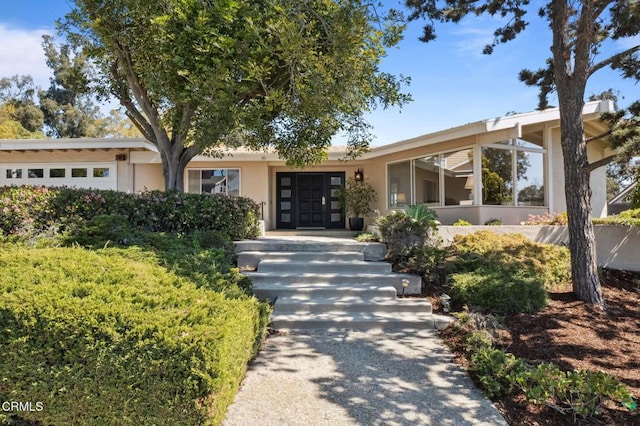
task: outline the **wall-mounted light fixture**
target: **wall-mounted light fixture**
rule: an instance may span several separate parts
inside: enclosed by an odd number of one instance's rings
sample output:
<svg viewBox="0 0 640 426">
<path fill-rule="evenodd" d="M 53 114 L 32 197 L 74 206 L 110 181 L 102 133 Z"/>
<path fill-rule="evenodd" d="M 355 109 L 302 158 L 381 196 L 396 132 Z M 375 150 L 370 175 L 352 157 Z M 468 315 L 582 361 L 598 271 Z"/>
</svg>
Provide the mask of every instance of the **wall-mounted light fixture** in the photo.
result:
<svg viewBox="0 0 640 426">
<path fill-rule="evenodd" d="M 360 182 L 364 180 L 364 174 L 362 169 L 357 169 L 354 174 L 354 177 L 355 181 Z"/>
</svg>

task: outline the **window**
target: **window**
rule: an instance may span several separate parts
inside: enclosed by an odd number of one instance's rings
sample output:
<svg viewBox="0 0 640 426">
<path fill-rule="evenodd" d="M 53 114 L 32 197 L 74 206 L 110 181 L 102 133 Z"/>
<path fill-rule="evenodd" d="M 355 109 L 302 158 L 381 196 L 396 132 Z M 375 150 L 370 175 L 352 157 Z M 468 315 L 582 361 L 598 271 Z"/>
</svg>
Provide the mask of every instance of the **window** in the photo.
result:
<svg viewBox="0 0 640 426">
<path fill-rule="evenodd" d="M 72 168 L 71 170 L 71 174 L 72 178 L 85 178 L 88 176 L 87 172 L 87 168 Z"/>
<path fill-rule="evenodd" d="M 391 208 L 402 206 L 408 204 L 425 204 L 432 207 L 455 205 L 466 205 L 473 204 L 473 148 L 466 148 L 460 150 L 430 155 L 408 161 L 388 165 L 389 187 L 389 199 Z"/>
<path fill-rule="evenodd" d="M 544 166 L 544 154 L 537 152 L 521 152 L 526 159 L 526 164 L 529 166 L 518 171 L 517 188 L 517 206 L 544 206 L 544 178 L 543 174 Z M 517 151 L 519 156 L 521 151 Z"/>
<path fill-rule="evenodd" d="M 440 206 L 440 162 L 439 155 L 434 155 L 414 160 L 414 180 L 416 184 L 416 203 L 421 204 L 427 204 L 431 206 Z"/>
<path fill-rule="evenodd" d="M 103 167 L 101 168 L 94 168 L 93 171 L 93 177 L 96 178 L 105 178 L 109 177 L 109 168 Z"/>
<path fill-rule="evenodd" d="M 441 173 L 444 186 L 444 206 L 473 204 L 473 148 L 466 149 L 440 154 L 441 167 L 442 171 Z"/>
<path fill-rule="evenodd" d="M 534 138 L 535 140 L 514 139 L 482 147 L 482 204 L 493 205 L 540 206 L 545 205 L 544 192 L 544 150 L 538 140 L 539 138 Z"/>
<path fill-rule="evenodd" d="M 66 169 L 62 168 L 53 168 L 49 170 L 49 177 L 52 178 L 64 178 L 66 175 Z"/>
<path fill-rule="evenodd" d="M 6 172 L 6 179 L 14 179 L 12 178 L 18 179 L 22 179 L 22 169 L 7 169 Z"/>
<path fill-rule="evenodd" d="M 527 134 L 527 140 L 521 138 L 505 140 L 480 147 L 470 147 L 448 152 L 439 153 L 387 165 L 389 208 L 396 208 L 411 204 L 425 204 L 431 207 L 471 205 L 478 203 L 486 205 L 545 206 L 544 187 L 545 151 L 542 145 L 542 133 Z M 481 171 L 480 175 L 474 175 L 474 152 L 481 160 L 481 164 L 476 164 L 476 168 Z M 480 183 L 482 199 L 474 200 L 475 190 Z"/>
<path fill-rule="evenodd" d="M 392 208 L 401 207 L 412 203 L 411 194 L 411 161 L 405 161 L 400 163 L 390 164 L 388 166 L 388 173 L 389 203 Z"/>
<path fill-rule="evenodd" d="M 40 168 L 30 168 L 32 169 L 28 169 L 27 174 L 28 178 L 43 178 L 44 176 L 44 169 Z"/>
<path fill-rule="evenodd" d="M 482 203 L 488 205 L 513 205 L 513 162 L 512 157 L 513 151 L 510 149 L 505 149 L 489 147 L 482 147 Z M 518 164 L 522 163 L 519 158 Z M 523 163 L 521 167 L 526 167 Z"/>
<path fill-rule="evenodd" d="M 240 196 L 240 169 L 190 169 L 187 173 L 187 188 L 190 193 L 199 193 L 222 194 L 233 196 Z"/>
</svg>

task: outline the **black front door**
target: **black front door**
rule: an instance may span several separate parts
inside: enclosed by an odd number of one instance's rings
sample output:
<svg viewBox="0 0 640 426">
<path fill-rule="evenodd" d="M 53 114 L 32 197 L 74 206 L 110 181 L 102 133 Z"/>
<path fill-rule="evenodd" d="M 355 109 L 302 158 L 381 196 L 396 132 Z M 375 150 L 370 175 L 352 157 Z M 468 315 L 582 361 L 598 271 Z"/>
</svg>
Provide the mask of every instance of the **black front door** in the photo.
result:
<svg viewBox="0 0 640 426">
<path fill-rule="evenodd" d="M 325 227 L 325 214 L 324 210 L 326 203 L 324 174 L 316 174 L 306 173 L 296 175 L 297 212 L 297 222 L 296 224 L 298 228 L 321 228 Z"/>
<path fill-rule="evenodd" d="M 329 228 L 345 228 L 344 216 L 337 192 L 344 184 L 345 172 L 328 172 L 326 173 L 277 173 L 277 229 L 313 228 L 318 229 Z"/>
</svg>

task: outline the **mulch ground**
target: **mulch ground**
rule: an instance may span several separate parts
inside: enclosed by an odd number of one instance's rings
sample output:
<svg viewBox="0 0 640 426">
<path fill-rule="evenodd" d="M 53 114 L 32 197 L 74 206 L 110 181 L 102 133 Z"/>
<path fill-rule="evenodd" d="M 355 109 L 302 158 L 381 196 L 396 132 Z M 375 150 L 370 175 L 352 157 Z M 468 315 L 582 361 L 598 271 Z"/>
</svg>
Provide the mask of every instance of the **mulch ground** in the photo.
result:
<svg viewBox="0 0 640 426">
<path fill-rule="evenodd" d="M 605 270 L 602 288 L 607 307 L 605 312 L 578 301 L 569 287 L 551 293 L 548 307 L 536 314 L 521 314 L 507 317 L 505 321 L 508 332 L 506 338 L 508 345 L 506 350 L 533 363 L 552 362 L 566 370 L 583 369 L 596 371 L 600 370 L 613 376 L 630 389 L 637 402 L 640 396 L 640 273 Z M 602 415 L 596 418 L 578 419 L 563 415 L 547 407 L 529 404 L 521 397 L 512 397 L 499 401 L 493 401 L 510 425 L 640 425 L 640 410 L 631 413 L 625 408 L 612 403 L 605 404 Z M 458 355 L 458 361 L 464 365 L 464 359 Z"/>
</svg>

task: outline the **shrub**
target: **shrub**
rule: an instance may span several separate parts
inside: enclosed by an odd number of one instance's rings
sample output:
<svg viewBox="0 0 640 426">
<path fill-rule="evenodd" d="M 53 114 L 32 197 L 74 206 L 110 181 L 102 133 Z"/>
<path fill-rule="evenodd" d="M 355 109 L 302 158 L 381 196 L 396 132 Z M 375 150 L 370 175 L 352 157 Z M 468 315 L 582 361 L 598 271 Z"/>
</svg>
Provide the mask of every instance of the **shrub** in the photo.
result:
<svg viewBox="0 0 640 426">
<path fill-rule="evenodd" d="M 593 221 L 594 224 L 616 225 L 627 225 L 640 226 L 640 208 L 628 210 L 622 212 L 617 215 L 613 215 L 605 218 L 594 218 Z"/>
<path fill-rule="evenodd" d="M 416 247 L 409 253 L 403 266 L 406 266 L 409 270 L 422 276 L 429 276 L 441 263 L 447 251 L 439 247 L 439 239 L 433 238 L 424 245 Z"/>
<path fill-rule="evenodd" d="M 256 351 L 258 338 L 262 335 L 268 308 L 253 298 L 245 297 L 230 299 L 159 267 L 155 260 L 140 250 L 107 249 L 94 252 L 78 248 L 27 249 L 7 246 L 0 248 L 0 267 L 4 273 L 0 285 L 0 345 L 3 349 L 3 359 L 0 365 L 0 398 L 4 401 L 42 401 L 45 410 L 20 413 L 25 420 L 54 424 L 187 424 L 220 423 L 236 392 L 248 361 Z"/>
<path fill-rule="evenodd" d="M 567 214 L 568 213 L 564 212 L 559 214 L 547 213 L 540 215 L 534 215 L 530 214 L 527 221 L 522 223 L 524 225 L 567 225 L 568 221 L 567 218 Z"/>
<path fill-rule="evenodd" d="M 387 260 L 392 262 L 394 270 L 418 274 L 424 277 L 430 275 L 442 261 L 445 251 L 439 248 L 441 240 L 436 234 L 437 228 L 436 213 L 422 205 L 410 206 L 404 211 L 393 213 L 387 216 L 378 218 L 376 223 L 380 234 L 380 240 L 387 245 Z"/>
<path fill-rule="evenodd" d="M 581 370 L 564 372 L 553 363 L 544 363 L 519 372 L 512 373 L 509 378 L 510 382 L 519 387 L 529 401 L 535 404 L 544 404 L 564 414 L 570 414 L 588 417 L 601 414 L 601 407 L 605 399 L 610 399 L 619 403 L 631 410 L 635 410 L 636 405 L 629 390 L 613 377 L 600 371 L 596 372 Z"/>
<path fill-rule="evenodd" d="M 378 242 L 380 238 L 376 235 L 372 233 L 367 232 L 363 232 L 356 235 L 355 239 L 359 242 Z"/>
<path fill-rule="evenodd" d="M 78 244 L 85 247 L 92 248 L 99 248 L 104 247 L 110 243 L 117 245 L 125 245 L 132 240 L 132 230 L 126 217 L 118 215 L 97 215 L 88 220 L 69 226 L 68 232 L 60 238 L 67 244 Z"/>
<path fill-rule="evenodd" d="M 528 276 L 520 271 L 495 268 L 484 267 L 472 272 L 454 274 L 450 276 L 451 294 L 454 299 L 471 306 L 486 309 L 491 312 L 499 314 L 529 312 L 536 312 L 546 306 L 547 300 L 547 293 L 542 280 L 536 277 Z"/>
<path fill-rule="evenodd" d="M 259 206 L 248 198 L 218 195 L 173 193 L 158 191 L 152 191 L 135 194 L 113 191 L 86 189 L 31 187 L 0 187 L 0 230 L 6 234 L 16 234 L 24 231 L 41 232 L 52 226 L 65 230 L 101 215 L 112 215 L 124 217 L 132 229 L 156 232 L 191 232 L 195 230 L 218 230 L 226 233 L 233 239 L 254 238 L 258 233 Z"/>
<path fill-rule="evenodd" d="M 453 226 L 472 226 L 472 224 L 471 223 L 467 221 L 462 219 L 457 219 L 453 224 Z"/>
<path fill-rule="evenodd" d="M 499 226 L 503 224 L 502 220 L 498 218 L 492 218 L 487 221 L 486 221 L 484 225 L 495 226 Z"/>
<path fill-rule="evenodd" d="M 475 313 L 465 312 L 457 315 L 458 319 L 451 326 L 458 336 L 463 331 L 462 338 L 464 355 L 469 361 L 469 371 L 476 382 L 487 396 L 494 398 L 521 391 L 529 402 L 536 404 L 544 404 L 562 413 L 588 417 L 600 414 L 602 403 L 608 399 L 619 403 L 633 412 L 637 407 L 630 391 L 613 377 L 602 372 L 594 372 L 582 370 L 567 372 L 560 370 L 555 364 L 545 363 L 535 366 L 530 365 L 526 359 L 516 357 L 510 353 L 493 347 L 494 338 L 490 332 L 491 327 L 486 327 L 494 320 Z"/>
<path fill-rule="evenodd" d="M 550 289 L 564 284 L 570 280 L 570 257 L 568 249 L 550 244 L 539 243 L 532 241 L 520 234 L 499 234 L 489 231 L 480 231 L 472 234 L 456 236 L 450 248 L 450 256 L 449 269 L 454 272 L 472 272 L 478 268 L 483 266 L 511 271 L 523 271 L 527 276 L 540 277 L 544 283 L 545 288 Z"/>
<path fill-rule="evenodd" d="M 435 227 L 435 222 L 437 218 L 437 214 L 434 210 L 430 209 L 423 204 L 418 204 L 416 205 L 410 205 L 405 207 L 404 212 L 407 216 L 413 219 L 419 223 L 427 229 Z"/>
<path fill-rule="evenodd" d="M 473 352 L 469 355 L 469 370 L 480 385 L 484 393 L 491 398 L 505 395 L 511 392 L 514 386 L 510 378 L 511 377 L 518 374 L 526 369 L 526 363 L 523 359 L 515 357 L 514 355 L 503 350 L 495 349 L 491 347 L 481 346 L 477 351 Z"/>
</svg>

